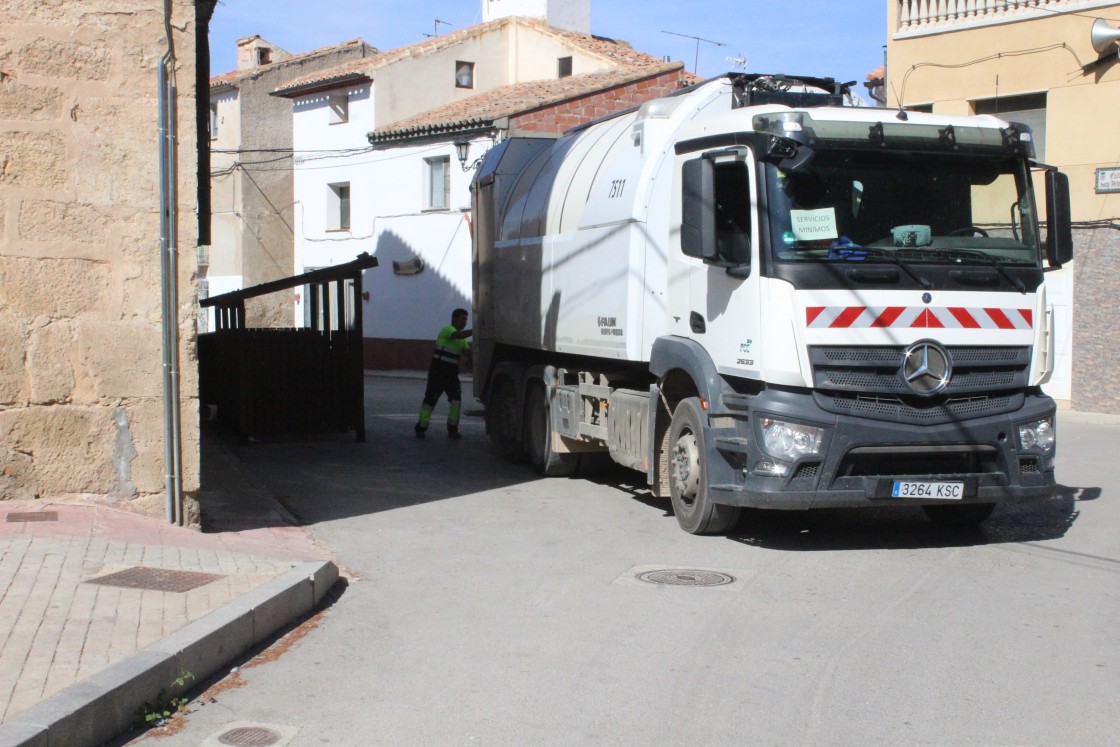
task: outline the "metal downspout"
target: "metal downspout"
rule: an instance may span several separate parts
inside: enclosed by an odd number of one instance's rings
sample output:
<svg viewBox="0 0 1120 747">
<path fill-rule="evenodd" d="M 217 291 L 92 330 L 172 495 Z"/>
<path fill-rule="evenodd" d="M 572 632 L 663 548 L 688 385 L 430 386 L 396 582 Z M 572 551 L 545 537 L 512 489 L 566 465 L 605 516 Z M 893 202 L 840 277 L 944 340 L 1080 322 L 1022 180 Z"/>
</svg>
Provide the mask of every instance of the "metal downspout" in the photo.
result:
<svg viewBox="0 0 1120 747">
<path fill-rule="evenodd" d="M 163 395 L 166 507 L 168 523 L 183 525 L 181 469 L 181 437 L 178 357 L 179 338 L 178 334 L 176 149 L 175 88 L 173 78 L 175 58 L 172 42 L 171 13 L 171 0 L 164 0 L 164 22 L 168 49 L 158 64 L 159 93 L 160 242 L 161 287 L 162 307 L 161 315 L 163 360 Z"/>
</svg>

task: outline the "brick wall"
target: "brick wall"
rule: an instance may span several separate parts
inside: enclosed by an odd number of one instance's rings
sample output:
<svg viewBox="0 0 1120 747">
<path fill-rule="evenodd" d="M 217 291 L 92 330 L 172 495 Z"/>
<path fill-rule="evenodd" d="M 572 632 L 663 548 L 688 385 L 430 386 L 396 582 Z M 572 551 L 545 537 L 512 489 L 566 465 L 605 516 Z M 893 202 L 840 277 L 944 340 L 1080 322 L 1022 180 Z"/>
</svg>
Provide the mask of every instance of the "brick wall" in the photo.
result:
<svg viewBox="0 0 1120 747">
<path fill-rule="evenodd" d="M 1117 310 L 1120 306 L 1117 280 L 1120 276 L 1120 231 L 1108 228 L 1075 229 L 1072 388 L 1072 408 L 1082 411 L 1120 414 L 1120 347 L 1117 332 L 1120 326 L 1117 320 Z"/>
<path fill-rule="evenodd" d="M 162 0 L 58 0 L 6 3 L 0 30 L 0 499 L 77 499 L 110 502 L 148 513 L 162 514 L 164 482 L 162 395 L 157 66 L 166 49 Z M 192 309 L 195 250 L 194 2 L 174 0 L 172 22 L 178 65 L 179 322 L 181 347 L 184 490 L 190 500 L 198 487 L 198 433 Z"/>
<path fill-rule="evenodd" d="M 683 71 L 676 70 L 667 73 L 602 91 L 556 105 L 540 109 L 511 118 L 510 128 L 539 132 L 563 132 L 571 128 L 677 91 L 685 85 Z"/>
</svg>

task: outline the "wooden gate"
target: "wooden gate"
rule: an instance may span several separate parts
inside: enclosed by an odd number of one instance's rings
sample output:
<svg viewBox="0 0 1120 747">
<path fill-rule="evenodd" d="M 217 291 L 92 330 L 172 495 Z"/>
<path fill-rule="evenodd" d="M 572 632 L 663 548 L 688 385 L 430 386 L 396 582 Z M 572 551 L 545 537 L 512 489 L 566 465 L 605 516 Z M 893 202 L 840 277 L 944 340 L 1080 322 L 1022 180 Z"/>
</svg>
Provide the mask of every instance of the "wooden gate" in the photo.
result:
<svg viewBox="0 0 1120 747">
<path fill-rule="evenodd" d="M 282 433 L 316 433 L 355 430 L 357 441 L 365 442 L 364 379 L 362 320 L 362 271 L 377 266 L 377 259 L 365 252 L 350 263 L 314 271 L 201 300 L 201 307 L 216 309 L 216 331 L 199 335 L 200 400 L 203 406 L 216 405 L 218 421 L 244 437 Z M 307 298 L 310 325 L 305 328 L 250 328 L 246 326 L 245 299 L 308 285 Z"/>
</svg>

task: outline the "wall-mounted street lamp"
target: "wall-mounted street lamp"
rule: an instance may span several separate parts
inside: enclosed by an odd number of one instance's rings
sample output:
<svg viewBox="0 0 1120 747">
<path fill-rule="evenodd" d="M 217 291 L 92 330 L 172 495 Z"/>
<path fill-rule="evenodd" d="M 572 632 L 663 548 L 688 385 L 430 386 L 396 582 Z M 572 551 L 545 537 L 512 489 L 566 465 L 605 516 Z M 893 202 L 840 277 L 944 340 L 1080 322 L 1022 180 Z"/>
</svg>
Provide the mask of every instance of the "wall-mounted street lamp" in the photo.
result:
<svg viewBox="0 0 1120 747">
<path fill-rule="evenodd" d="M 468 165 L 468 161 L 471 145 L 470 141 L 464 140 L 454 142 L 454 145 L 458 159 L 464 172 L 469 171 L 477 167 L 483 159 L 485 153 L 476 159 Z"/>
</svg>

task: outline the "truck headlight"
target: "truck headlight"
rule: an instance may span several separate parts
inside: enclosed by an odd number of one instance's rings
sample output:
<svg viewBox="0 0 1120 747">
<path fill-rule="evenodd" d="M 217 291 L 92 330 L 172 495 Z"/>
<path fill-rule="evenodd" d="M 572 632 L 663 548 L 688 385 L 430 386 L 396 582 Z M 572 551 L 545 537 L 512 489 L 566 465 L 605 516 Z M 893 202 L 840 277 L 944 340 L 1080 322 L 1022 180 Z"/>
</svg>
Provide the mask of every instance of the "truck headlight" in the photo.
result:
<svg viewBox="0 0 1120 747">
<path fill-rule="evenodd" d="M 759 420 L 762 431 L 762 445 L 764 451 L 775 458 L 787 461 L 793 461 L 806 456 L 819 455 L 824 431 L 820 428 L 787 422 L 764 417 Z"/>
<path fill-rule="evenodd" d="M 1050 419 L 1045 419 L 1033 423 L 1019 426 L 1019 440 L 1020 448 L 1024 450 L 1039 450 L 1045 453 L 1054 449 L 1056 439 L 1054 428 Z"/>
</svg>

